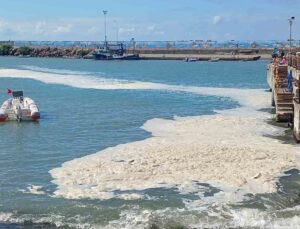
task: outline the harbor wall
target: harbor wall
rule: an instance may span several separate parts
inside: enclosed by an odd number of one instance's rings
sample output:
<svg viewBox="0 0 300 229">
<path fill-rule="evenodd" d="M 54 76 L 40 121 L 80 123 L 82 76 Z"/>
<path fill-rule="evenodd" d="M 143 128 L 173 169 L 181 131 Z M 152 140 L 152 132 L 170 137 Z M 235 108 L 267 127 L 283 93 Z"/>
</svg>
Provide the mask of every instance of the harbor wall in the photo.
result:
<svg viewBox="0 0 300 229">
<path fill-rule="evenodd" d="M 225 60 L 238 60 L 243 59 L 252 58 L 256 56 L 260 56 L 264 59 L 269 59 L 271 55 L 272 50 L 264 48 L 263 49 L 253 48 L 209 48 L 142 48 L 140 49 L 127 49 L 126 52 L 131 53 L 139 54 L 142 59 L 182 59 L 186 57 L 192 57 L 196 58 L 200 60 L 208 60 L 212 58 L 219 58 Z M 77 58 L 92 58 L 91 52 L 95 49 L 91 48 L 72 47 L 68 48 L 56 47 L 32 47 L 28 46 L 24 47 L 12 47 L 7 51 L 3 52 L 2 53 L 0 49 L 0 55 L 19 56 L 42 57 L 54 57 Z"/>
</svg>

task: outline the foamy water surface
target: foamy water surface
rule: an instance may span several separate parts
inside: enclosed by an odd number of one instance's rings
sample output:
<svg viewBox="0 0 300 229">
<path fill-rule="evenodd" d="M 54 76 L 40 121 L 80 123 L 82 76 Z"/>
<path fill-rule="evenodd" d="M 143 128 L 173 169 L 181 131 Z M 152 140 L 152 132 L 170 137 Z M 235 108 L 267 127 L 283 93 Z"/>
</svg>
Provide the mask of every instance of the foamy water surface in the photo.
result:
<svg viewBox="0 0 300 229">
<path fill-rule="evenodd" d="M 244 227 L 295 228 L 299 220 L 298 199 L 298 172 L 299 164 L 299 147 L 282 142 L 269 136 L 282 136 L 286 129 L 268 124 L 273 115 L 263 110 L 270 107 L 270 94 L 266 92 L 264 63 L 183 63 L 174 61 L 150 62 L 109 63 L 91 61 L 40 59 L 15 59 L 15 66 L 11 64 L 12 58 L 3 58 L 0 67 L 0 76 L 4 88 L 19 87 L 40 103 L 43 117 L 39 124 L 25 123 L 18 124 L 10 123 L 2 125 L 0 135 L 6 142 L 1 145 L 5 152 L 1 153 L 3 160 L 0 175 L 3 179 L 3 188 L 0 192 L 0 221 L 8 225 L 30 223 L 37 226 L 47 224 L 51 227 L 68 226 L 78 228 L 104 227 L 109 228 L 145 228 L 155 226 L 163 228 L 181 226 L 189 228 L 208 227 Z M 155 71 L 161 72 L 160 77 L 156 76 Z"/>
</svg>

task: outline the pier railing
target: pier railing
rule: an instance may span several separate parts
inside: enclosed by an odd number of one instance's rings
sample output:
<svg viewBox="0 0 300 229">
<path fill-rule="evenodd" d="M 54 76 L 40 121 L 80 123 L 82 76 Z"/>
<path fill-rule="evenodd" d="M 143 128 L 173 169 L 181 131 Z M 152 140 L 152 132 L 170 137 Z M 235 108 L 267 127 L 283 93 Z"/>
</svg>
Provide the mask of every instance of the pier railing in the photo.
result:
<svg viewBox="0 0 300 229">
<path fill-rule="evenodd" d="M 300 52 L 295 52 L 297 53 L 292 53 L 288 58 L 288 65 L 291 67 L 295 68 L 296 70 L 300 70 Z"/>
<path fill-rule="evenodd" d="M 288 59 L 289 70 L 292 74 L 292 78 L 293 94 L 294 95 L 293 100 L 293 134 L 295 139 L 299 144 L 300 140 L 300 52 L 294 52 Z"/>
</svg>

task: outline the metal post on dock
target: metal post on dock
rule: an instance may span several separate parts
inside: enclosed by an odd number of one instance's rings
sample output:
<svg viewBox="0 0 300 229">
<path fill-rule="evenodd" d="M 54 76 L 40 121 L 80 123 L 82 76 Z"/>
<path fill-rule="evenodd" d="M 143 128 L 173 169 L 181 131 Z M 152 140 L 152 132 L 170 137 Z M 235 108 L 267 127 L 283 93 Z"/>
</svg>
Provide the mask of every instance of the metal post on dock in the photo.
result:
<svg viewBox="0 0 300 229">
<path fill-rule="evenodd" d="M 118 43 L 119 39 L 118 40 L 119 34 L 119 30 L 118 25 L 116 20 L 114 20 L 114 24 L 116 29 L 116 43 Z"/>
<path fill-rule="evenodd" d="M 289 46 L 289 60 L 291 58 L 291 54 L 292 40 L 292 26 L 295 19 L 294 15 L 293 17 L 292 17 L 288 19 L 290 27 L 290 31 Z"/>
<path fill-rule="evenodd" d="M 108 12 L 107 10 L 103 10 L 104 18 L 104 24 L 105 38 L 105 46 L 107 42 L 106 24 L 106 16 Z"/>
</svg>

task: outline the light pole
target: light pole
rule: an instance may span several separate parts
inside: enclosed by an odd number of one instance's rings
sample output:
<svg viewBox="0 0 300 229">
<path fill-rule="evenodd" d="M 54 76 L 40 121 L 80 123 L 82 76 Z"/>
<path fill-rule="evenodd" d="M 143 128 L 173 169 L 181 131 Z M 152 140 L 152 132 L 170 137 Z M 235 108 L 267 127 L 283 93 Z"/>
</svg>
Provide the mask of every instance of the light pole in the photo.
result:
<svg viewBox="0 0 300 229">
<path fill-rule="evenodd" d="M 289 59 L 291 57 L 291 53 L 292 41 L 292 26 L 295 19 L 294 15 L 293 17 L 292 17 L 288 19 L 290 27 L 290 31 L 289 46 Z"/>
<path fill-rule="evenodd" d="M 107 42 L 106 26 L 106 16 L 108 12 L 109 11 L 103 10 L 104 18 L 104 23 L 105 37 L 105 46 Z"/>
<path fill-rule="evenodd" d="M 119 30 L 118 25 L 116 20 L 114 20 L 114 23 L 116 31 L 116 41 L 118 44 Z"/>
</svg>

